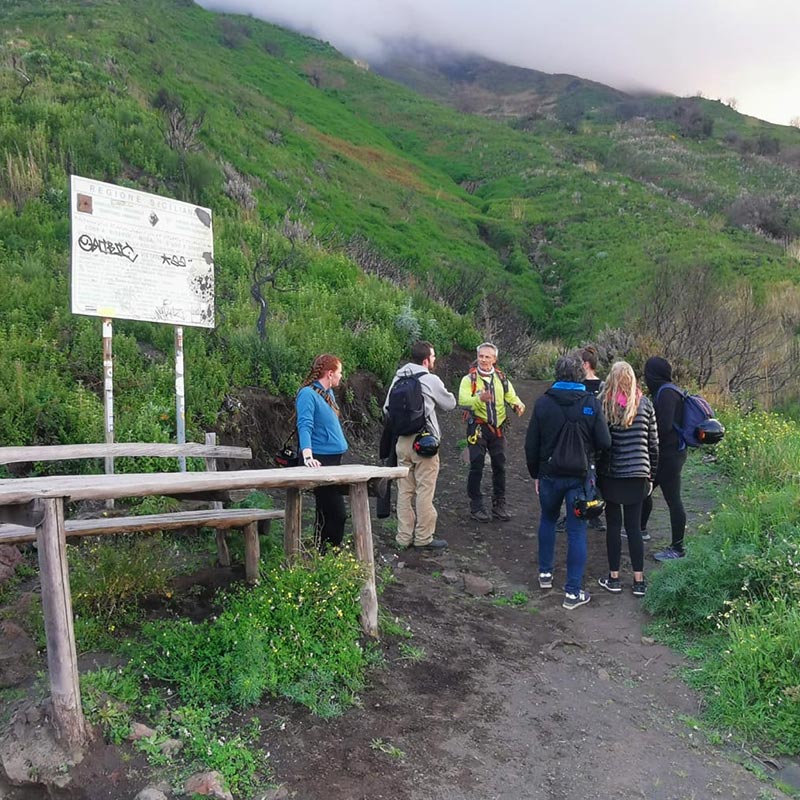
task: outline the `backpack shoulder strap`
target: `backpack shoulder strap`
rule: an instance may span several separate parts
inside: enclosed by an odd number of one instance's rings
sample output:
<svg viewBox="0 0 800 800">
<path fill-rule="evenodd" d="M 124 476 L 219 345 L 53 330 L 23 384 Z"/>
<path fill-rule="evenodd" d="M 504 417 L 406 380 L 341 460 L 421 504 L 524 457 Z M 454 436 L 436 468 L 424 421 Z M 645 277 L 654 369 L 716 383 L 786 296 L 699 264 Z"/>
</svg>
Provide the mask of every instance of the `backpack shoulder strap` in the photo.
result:
<svg viewBox="0 0 800 800">
<path fill-rule="evenodd" d="M 686 398 L 687 392 L 679 388 L 675 383 L 668 382 L 661 385 L 657 391 L 655 397 L 656 402 L 661 394 L 663 390 L 668 388 L 673 390 L 679 394 L 682 398 Z"/>
<path fill-rule="evenodd" d="M 340 415 L 340 410 L 338 405 L 329 393 L 313 385 L 308 386 L 321 397 L 330 407 L 333 410 L 337 417 Z"/>
<path fill-rule="evenodd" d="M 507 376 L 500 370 L 495 367 L 495 371 L 497 374 L 500 380 L 504 390 L 507 394 L 509 386 L 509 382 Z"/>
</svg>

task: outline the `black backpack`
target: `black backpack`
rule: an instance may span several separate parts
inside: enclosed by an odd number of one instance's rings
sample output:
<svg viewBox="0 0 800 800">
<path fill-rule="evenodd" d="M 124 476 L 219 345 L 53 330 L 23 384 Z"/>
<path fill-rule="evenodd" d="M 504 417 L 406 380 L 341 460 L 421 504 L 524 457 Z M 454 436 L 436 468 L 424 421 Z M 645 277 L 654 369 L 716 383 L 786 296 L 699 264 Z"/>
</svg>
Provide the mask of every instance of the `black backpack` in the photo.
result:
<svg viewBox="0 0 800 800">
<path fill-rule="evenodd" d="M 425 402 L 420 378 L 427 373 L 425 371 L 399 377 L 395 382 L 388 397 L 387 414 L 393 433 L 398 436 L 420 433 L 426 426 Z"/>
<path fill-rule="evenodd" d="M 572 418 L 571 412 L 574 408 L 562 409 L 565 417 L 565 421 L 560 430 L 552 453 L 548 461 L 549 471 L 551 475 L 559 476 L 584 477 L 588 471 L 589 465 L 585 435 L 579 418 Z M 580 405 L 581 415 L 584 407 Z"/>
</svg>

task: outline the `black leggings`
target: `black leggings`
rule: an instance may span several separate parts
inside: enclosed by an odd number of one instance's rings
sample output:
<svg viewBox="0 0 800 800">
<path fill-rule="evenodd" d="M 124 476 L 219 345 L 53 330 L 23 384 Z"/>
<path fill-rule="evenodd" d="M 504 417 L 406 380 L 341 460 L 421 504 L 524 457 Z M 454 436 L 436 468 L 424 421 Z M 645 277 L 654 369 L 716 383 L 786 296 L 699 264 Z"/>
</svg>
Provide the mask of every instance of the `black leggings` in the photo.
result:
<svg viewBox="0 0 800 800">
<path fill-rule="evenodd" d="M 315 541 L 321 553 L 325 553 L 328 546 L 339 547 L 343 541 L 346 512 L 344 499 L 341 486 L 321 486 L 314 489 L 316 510 L 315 527 Z M 333 466 L 340 465 L 342 461 L 342 454 L 327 455 L 321 454 L 315 454 L 315 458 L 324 466 Z"/>
<path fill-rule="evenodd" d="M 685 450 L 674 454 L 660 455 L 654 486 L 660 488 L 669 509 L 672 539 L 671 546 L 682 553 L 686 524 L 686 515 L 681 496 L 681 472 L 687 457 Z M 641 522 L 641 529 L 645 530 L 652 508 L 652 493 L 643 503 Z"/>
<path fill-rule="evenodd" d="M 643 572 L 644 551 L 640 525 L 643 500 L 633 504 L 622 505 L 607 501 L 605 510 L 607 526 L 606 539 L 609 568 L 610 572 L 618 572 L 620 568 L 621 552 L 621 533 L 623 518 L 628 541 L 629 553 L 633 572 Z"/>
</svg>

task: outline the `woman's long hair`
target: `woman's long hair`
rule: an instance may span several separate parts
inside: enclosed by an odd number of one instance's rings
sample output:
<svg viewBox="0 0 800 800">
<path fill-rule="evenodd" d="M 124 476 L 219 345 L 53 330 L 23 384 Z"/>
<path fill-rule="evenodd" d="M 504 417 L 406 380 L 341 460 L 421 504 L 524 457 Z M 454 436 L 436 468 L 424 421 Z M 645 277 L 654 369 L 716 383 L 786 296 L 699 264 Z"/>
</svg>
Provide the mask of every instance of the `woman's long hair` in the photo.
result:
<svg viewBox="0 0 800 800">
<path fill-rule="evenodd" d="M 336 371 L 341 365 L 340 359 L 331 354 L 321 354 L 316 357 L 307 376 L 301 385 L 301 388 L 310 385 L 314 382 L 319 380 L 325 373 L 331 370 Z"/>
<path fill-rule="evenodd" d="M 614 363 L 606 380 L 603 393 L 601 398 L 602 410 L 609 424 L 624 428 L 630 427 L 636 415 L 641 397 L 641 392 L 638 387 L 634 370 L 628 362 L 620 361 Z"/>
</svg>

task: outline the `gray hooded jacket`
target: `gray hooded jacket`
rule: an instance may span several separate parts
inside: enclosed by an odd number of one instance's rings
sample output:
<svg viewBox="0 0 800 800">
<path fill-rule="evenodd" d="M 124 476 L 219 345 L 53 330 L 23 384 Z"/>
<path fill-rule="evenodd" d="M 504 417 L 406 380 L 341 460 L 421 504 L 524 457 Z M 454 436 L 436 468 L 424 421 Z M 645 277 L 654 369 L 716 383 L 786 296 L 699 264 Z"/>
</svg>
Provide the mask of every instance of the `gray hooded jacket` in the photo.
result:
<svg viewBox="0 0 800 800">
<path fill-rule="evenodd" d="M 398 369 L 387 393 L 383 407 L 384 415 L 388 410 L 389 396 L 394 385 L 398 378 L 419 373 L 426 373 L 419 378 L 422 389 L 425 405 L 425 411 L 428 422 L 429 432 L 441 441 L 441 434 L 436 413 L 436 408 L 446 411 L 454 410 L 457 403 L 455 395 L 448 391 L 439 377 L 431 373 L 423 366 L 410 362 Z"/>
</svg>

